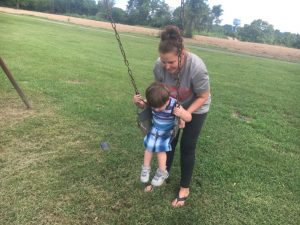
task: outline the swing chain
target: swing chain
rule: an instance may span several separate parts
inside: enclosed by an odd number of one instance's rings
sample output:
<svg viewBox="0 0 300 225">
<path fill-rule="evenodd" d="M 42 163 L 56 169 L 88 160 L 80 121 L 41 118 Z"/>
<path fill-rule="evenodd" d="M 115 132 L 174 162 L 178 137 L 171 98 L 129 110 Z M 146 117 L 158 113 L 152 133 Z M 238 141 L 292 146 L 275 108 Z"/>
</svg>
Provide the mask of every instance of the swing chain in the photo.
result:
<svg viewBox="0 0 300 225">
<path fill-rule="evenodd" d="M 108 6 L 107 10 L 109 19 L 110 19 L 111 25 L 115 33 L 115 36 L 118 42 L 120 50 L 124 60 L 125 66 L 127 67 L 128 71 L 128 75 L 129 75 L 136 94 L 139 94 L 135 81 L 126 56 L 119 34 L 116 28 L 116 25 L 113 19 L 111 10 Z M 138 108 L 137 111 L 138 117 L 137 119 L 138 125 L 144 133 L 149 131 L 149 127 L 147 126 L 151 126 L 151 112 L 149 116 L 150 108 L 147 107 L 146 109 L 139 113 L 138 112 Z M 178 66 L 177 81 L 176 86 L 177 90 L 177 94 L 176 98 L 179 103 L 179 100 L 180 77 L 182 58 L 181 59 L 182 52 L 182 40 L 181 38 L 178 42 Z M 183 21 L 184 15 L 184 0 L 181 0 L 180 20 L 180 24 L 181 36 L 183 33 L 184 25 Z M 180 118 L 176 117 L 177 122 L 176 123 L 177 125 L 175 125 L 173 131 L 173 135 L 176 136 L 178 132 L 178 124 L 179 119 Z M 140 118 L 144 116 L 145 115 L 143 114 L 147 114 L 149 115 L 144 118 Z"/>
<path fill-rule="evenodd" d="M 181 96 L 179 96 L 180 80 L 181 67 L 182 65 L 181 66 L 182 62 L 181 63 L 182 59 L 182 41 L 180 41 L 182 40 L 178 41 L 178 69 L 176 83 L 176 88 L 177 92 L 176 96 L 177 94 L 176 98 L 178 101 L 179 103 L 179 97 Z"/>
<path fill-rule="evenodd" d="M 179 16 L 180 22 L 180 29 L 183 35 L 184 27 L 184 0 L 181 0 L 181 4 Z"/>
<path fill-rule="evenodd" d="M 139 94 L 141 92 L 139 92 L 135 81 L 133 75 L 131 68 L 130 70 L 129 61 L 127 59 L 125 51 L 121 41 L 121 39 L 116 27 L 116 25 L 114 21 L 112 16 L 112 12 L 111 9 L 108 8 L 108 16 L 110 19 L 111 25 L 115 33 L 116 40 L 118 41 L 118 44 L 122 55 L 124 60 L 124 63 L 127 68 L 128 74 L 131 80 L 131 82 L 135 91 L 135 94 Z"/>
<path fill-rule="evenodd" d="M 184 30 L 184 0 L 181 0 L 180 15 L 179 14 L 180 24 L 180 30 L 182 38 L 178 40 L 177 46 L 178 60 L 178 65 L 177 80 L 176 84 L 177 94 L 176 98 L 178 101 L 179 103 L 179 97 L 180 79 L 180 74 L 182 67 L 181 69 L 182 59 L 182 41 Z"/>
</svg>

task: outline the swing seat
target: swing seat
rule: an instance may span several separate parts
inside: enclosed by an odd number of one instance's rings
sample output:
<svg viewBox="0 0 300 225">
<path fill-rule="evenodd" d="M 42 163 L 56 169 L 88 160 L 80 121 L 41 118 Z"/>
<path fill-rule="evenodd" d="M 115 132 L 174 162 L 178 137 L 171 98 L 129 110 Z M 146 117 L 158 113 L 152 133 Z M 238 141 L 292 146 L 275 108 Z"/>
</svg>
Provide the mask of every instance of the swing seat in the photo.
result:
<svg viewBox="0 0 300 225">
<path fill-rule="evenodd" d="M 144 135 L 146 135 L 150 130 L 152 126 L 152 112 L 150 107 L 146 107 L 146 108 L 140 111 L 138 109 L 137 116 L 137 122 L 138 126 L 141 130 Z"/>
<path fill-rule="evenodd" d="M 137 124 L 138 126 L 141 130 L 143 134 L 143 135 L 147 135 L 150 130 L 152 126 L 152 112 L 150 107 L 146 107 L 146 108 L 139 111 L 139 109 L 138 108 L 137 115 Z M 179 130 L 179 118 L 177 117 L 175 118 L 174 127 L 172 132 L 172 136 L 174 139 L 177 135 Z"/>
<path fill-rule="evenodd" d="M 175 117 L 174 128 L 173 126 L 172 137 L 175 138 L 176 137 L 179 131 L 179 117 Z"/>
</svg>

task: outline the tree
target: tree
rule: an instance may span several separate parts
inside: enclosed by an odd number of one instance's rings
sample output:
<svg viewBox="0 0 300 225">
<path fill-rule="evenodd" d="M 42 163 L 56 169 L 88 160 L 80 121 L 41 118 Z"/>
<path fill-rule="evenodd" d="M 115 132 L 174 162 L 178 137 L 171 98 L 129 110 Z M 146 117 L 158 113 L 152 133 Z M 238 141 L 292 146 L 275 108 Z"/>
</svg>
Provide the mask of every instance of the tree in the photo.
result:
<svg viewBox="0 0 300 225">
<path fill-rule="evenodd" d="M 99 0 L 98 3 L 97 8 L 98 6 L 98 12 L 96 16 L 97 18 L 101 20 L 101 19 L 108 20 L 110 19 L 108 13 L 112 12 L 113 6 L 115 5 L 115 1 L 113 0 Z"/>
<path fill-rule="evenodd" d="M 221 22 L 220 18 L 219 20 L 220 15 L 221 17 L 223 13 L 223 9 L 221 7 L 223 6 L 219 5 L 214 5 L 212 8 L 211 12 L 211 16 L 213 20 L 213 23 L 217 25 L 219 25 Z"/>
<path fill-rule="evenodd" d="M 243 41 L 247 41 L 260 43 L 264 43 L 273 44 L 274 40 L 274 30 L 273 25 L 271 25 L 267 22 L 260 19 L 256 20 L 255 20 L 249 25 L 246 24 L 244 27 L 239 29 L 238 35 Z"/>
<path fill-rule="evenodd" d="M 292 47 L 300 49 L 300 35 L 299 34 L 295 34 L 296 38 L 295 36 L 295 40 L 293 44 L 292 43 Z"/>
<path fill-rule="evenodd" d="M 157 5 L 154 5 L 153 10 L 154 8 L 153 13 L 151 16 L 151 25 L 155 27 L 162 27 L 167 25 L 171 23 L 172 16 L 170 10 L 169 6 L 163 1 L 156 1 Z"/>
<path fill-rule="evenodd" d="M 181 7 L 178 7 L 173 11 L 172 16 L 172 24 L 173 24 L 179 27 L 181 26 L 180 15 Z M 186 22 L 185 18 L 183 18 L 184 21 L 183 22 L 184 27 Z M 186 15 L 185 16 L 186 18 Z"/>
<path fill-rule="evenodd" d="M 146 25 L 148 22 L 151 11 L 151 5 L 150 7 L 151 0 L 129 0 L 127 6 L 128 18 L 129 16 L 128 21 L 130 24 L 137 24 Z"/>
<path fill-rule="evenodd" d="M 124 23 L 126 22 L 126 18 L 127 14 L 126 13 L 123 9 L 115 7 L 113 8 L 112 9 L 112 15 L 114 22 L 120 23 Z"/>
<path fill-rule="evenodd" d="M 89 15 L 95 15 L 97 11 L 96 4 L 97 3 L 93 0 L 82 0 L 82 14 Z"/>
<path fill-rule="evenodd" d="M 0 2 L 0 6 L 9 7 L 14 7 L 19 8 L 19 1 L 17 0 L 1 0 Z"/>
<path fill-rule="evenodd" d="M 234 40 L 236 37 L 236 32 L 234 32 L 234 28 L 235 30 L 234 26 L 227 24 L 223 25 L 222 27 L 224 31 L 223 32 L 225 36 L 228 36 L 233 38 Z"/>
<path fill-rule="evenodd" d="M 164 0 L 129 0 L 127 5 L 128 21 L 129 25 L 130 24 L 151 25 L 152 24 L 155 26 L 160 26 L 164 24 L 168 21 L 170 20 L 171 16 L 168 5 L 166 4 Z"/>
<path fill-rule="evenodd" d="M 187 0 L 186 3 L 186 11 L 185 15 L 186 15 L 184 19 L 186 20 L 185 25 L 185 36 L 190 37 L 192 37 L 193 30 L 197 28 L 198 31 L 205 30 L 210 21 L 209 16 L 210 10 L 206 0 Z"/>
</svg>

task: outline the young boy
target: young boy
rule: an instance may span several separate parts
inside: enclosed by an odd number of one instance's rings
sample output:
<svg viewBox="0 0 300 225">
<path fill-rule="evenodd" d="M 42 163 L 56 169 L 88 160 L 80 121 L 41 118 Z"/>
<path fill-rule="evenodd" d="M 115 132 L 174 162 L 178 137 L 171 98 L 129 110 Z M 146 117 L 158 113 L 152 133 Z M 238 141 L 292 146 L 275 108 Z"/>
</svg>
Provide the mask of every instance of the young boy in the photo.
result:
<svg viewBox="0 0 300 225">
<path fill-rule="evenodd" d="M 192 117 L 190 113 L 181 106 L 177 106 L 177 100 L 170 96 L 170 93 L 166 86 L 162 83 L 154 82 L 147 88 L 146 93 L 146 101 L 142 99 L 141 95 L 135 95 L 133 101 L 138 107 L 143 108 L 147 106 L 151 107 L 152 111 L 152 126 L 150 130 L 144 139 L 144 144 L 146 148 L 144 155 L 144 161 L 141 172 L 140 179 L 142 183 L 148 183 L 151 169 L 151 162 L 153 153 L 157 153 L 158 167 L 154 177 L 150 183 L 154 186 L 161 186 L 168 177 L 169 175 L 166 169 L 167 152 L 172 150 L 171 146 L 172 136 L 175 120 L 175 115 L 181 119 L 186 122 L 191 121 Z"/>
</svg>

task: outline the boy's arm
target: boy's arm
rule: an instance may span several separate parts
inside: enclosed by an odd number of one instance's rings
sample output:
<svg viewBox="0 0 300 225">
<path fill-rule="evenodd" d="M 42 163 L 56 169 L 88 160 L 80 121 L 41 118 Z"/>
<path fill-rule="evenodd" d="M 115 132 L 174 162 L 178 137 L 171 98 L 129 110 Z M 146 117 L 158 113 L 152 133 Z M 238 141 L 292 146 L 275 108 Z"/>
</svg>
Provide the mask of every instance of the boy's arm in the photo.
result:
<svg viewBox="0 0 300 225">
<path fill-rule="evenodd" d="M 177 116 L 181 119 L 185 121 L 186 122 L 190 122 L 192 120 L 192 116 L 191 113 L 186 110 L 180 105 L 179 106 L 175 106 L 173 110 L 173 114 Z"/>
</svg>

